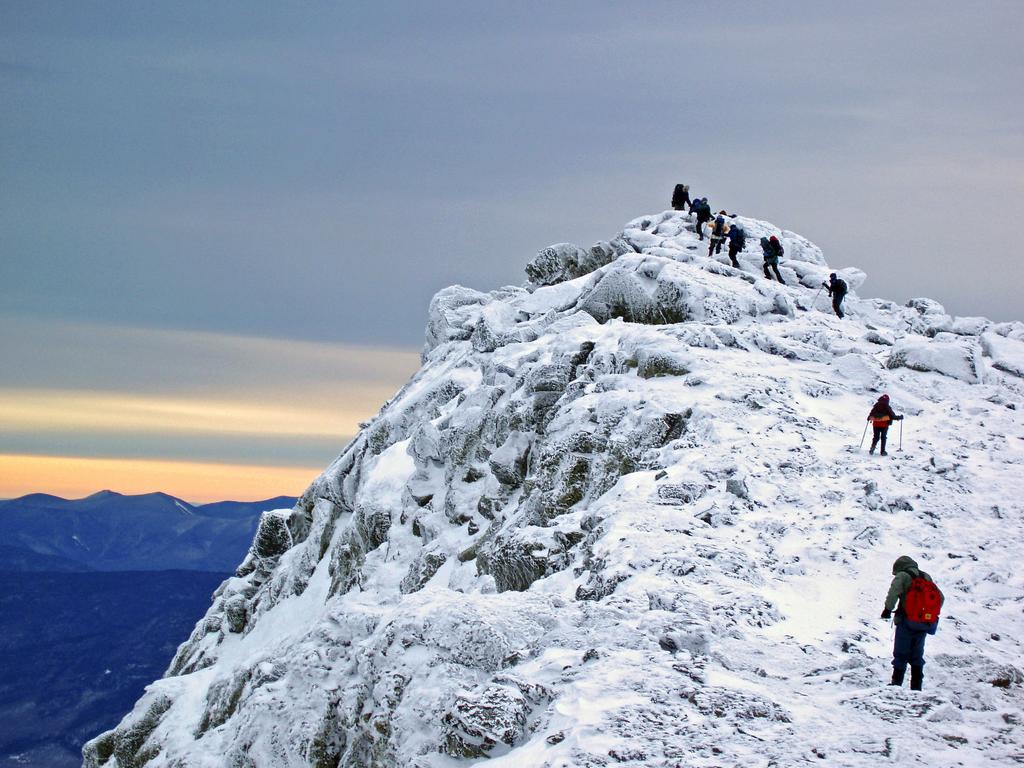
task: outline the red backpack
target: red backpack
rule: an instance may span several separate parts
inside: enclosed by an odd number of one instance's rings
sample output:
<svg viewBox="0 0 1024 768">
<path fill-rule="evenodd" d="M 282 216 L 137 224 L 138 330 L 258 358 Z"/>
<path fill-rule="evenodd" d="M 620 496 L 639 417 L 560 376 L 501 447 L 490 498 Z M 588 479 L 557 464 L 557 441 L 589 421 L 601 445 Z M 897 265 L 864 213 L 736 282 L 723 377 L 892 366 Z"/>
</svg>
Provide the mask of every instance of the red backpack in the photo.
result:
<svg viewBox="0 0 1024 768">
<path fill-rule="evenodd" d="M 932 625 L 938 621 L 943 599 L 939 588 L 932 582 L 919 576 L 912 579 L 905 596 L 903 608 L 905 615 L 908 620 L 917 624 Z"/>
</svg>

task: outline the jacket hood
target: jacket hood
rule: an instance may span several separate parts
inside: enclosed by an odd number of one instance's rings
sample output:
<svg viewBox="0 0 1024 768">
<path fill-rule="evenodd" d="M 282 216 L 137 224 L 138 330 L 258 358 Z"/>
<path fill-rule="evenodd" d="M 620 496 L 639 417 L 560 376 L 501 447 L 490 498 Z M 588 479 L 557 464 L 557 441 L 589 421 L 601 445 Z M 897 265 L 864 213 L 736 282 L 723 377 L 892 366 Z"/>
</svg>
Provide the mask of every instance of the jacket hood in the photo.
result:
<svg viewBox="0 0 1024 768">
<path fill-rule="evenodd" d="M 918 565 L 915 560 L 908 556 L 903 555 L 896 559 L 892 567 L 892 573 L 895 575 L 902 571 L 906 571 L 911 569 L 918 570 Z"/>
</svg>

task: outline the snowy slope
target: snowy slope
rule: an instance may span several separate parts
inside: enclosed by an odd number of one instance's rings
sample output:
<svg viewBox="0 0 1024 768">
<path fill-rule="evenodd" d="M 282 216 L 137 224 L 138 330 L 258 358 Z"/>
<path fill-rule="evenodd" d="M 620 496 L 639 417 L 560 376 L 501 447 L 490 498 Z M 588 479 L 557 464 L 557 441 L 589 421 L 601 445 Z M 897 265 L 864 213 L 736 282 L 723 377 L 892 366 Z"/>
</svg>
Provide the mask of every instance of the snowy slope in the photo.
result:
<svg viewBox="0 0 1024 768">
<path fill-rule="evenodd" d="M 668 212 L 636 219 L 608 244 L 546 248 L 527 268 L 532 284 L 483 293 L 455 286 L 438 293 L 431 305 L 423 367 L 306 492 L 294 509 L 265 514 L 248 559 L 224 586 L 163 679 L 154 683 L 119 727 L 86 745 L 86 766 L 538 766 L 1004 765 L 1024 761 L 1021 571 L 1024 481 L 1024 324 L 949 317 L 937 303 L 920 298 L 904 306 L 850 295 L 842 322 L 814 292 L 831 269 L 814 244 L 764 222 L 744 219 L 749 246 L 739 271 L 706 256 L 685 214 Z M 878 618 L 894 558 L 910 553 L 938 582 L 948 596 L 941 630 L 929 640 L 924 693 L 887 688 L 892 628 Z M 866 412 L 882 390 L 906 416 L 902 453 L 895 428 L 888 459 L 857 451 Z M 786 246 L 785 287 L 761 277 L 757 240 L 778 233 Z M 855 289 L 865 276 L 850 268 L 841 272 Z"/>
</svg>

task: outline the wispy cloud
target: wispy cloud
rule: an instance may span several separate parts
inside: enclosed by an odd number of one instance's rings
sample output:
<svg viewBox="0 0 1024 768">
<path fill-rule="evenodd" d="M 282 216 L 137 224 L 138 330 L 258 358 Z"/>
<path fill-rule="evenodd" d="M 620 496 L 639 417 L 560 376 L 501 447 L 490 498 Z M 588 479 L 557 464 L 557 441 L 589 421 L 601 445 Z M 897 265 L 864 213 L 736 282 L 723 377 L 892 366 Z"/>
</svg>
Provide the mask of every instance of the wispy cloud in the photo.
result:
<svg viewBox="0 0 1024 768">
<path fill-rule="evenodd" d="M 359 423 L 378 408 L 391 392 L 379 387 L 350 385 L 334 404 L 299 402 L 292 404 L 253 398 L 253 392 L 239 393 L 238 399 L 206 399 L 146 396 L 130 392 L 101 392 L 66 390 L 0 390 L 0 424 L 12 430 L 155 433 L 207 435 L 205 434 L 326 437 L 355 433 Z M 281 397 L 279 392 L 267 396 Z"/>
<path fill-rule="evenodd" d="M 275 339 L 213 333 L 80 324 L 12 318 L 3 323 L 0 354 L 9 364 L 0 369 L 0 453 L 19 457 L 6 460 L 1 493 L 56 492 L 59 483 L 87 494 L 104 486 L 136 489 L 146 484 L 145 470 L 159 470 L 148 487 L 198 499 L 217 477 L 223 484 L 219 497 L 248 493 L 248 479 L 258 465 L 266 478 L 311 478 L 312 467 L 323 467 L 418 368 L 420 356 L 413 350 Z M 250 467 L 235 476 L 225 466 Z M 271 481 L 261 481 L 260 489 L 271 488 Z M 85 467 L 102 468 L 102 473 L 86 471 Z M 115 467 L 124 467 L 123 483 Z M 187 478 L 194 469 L 196 484 Z"/>
<path fill-rule="evenodd" d="M 347 384 L 392 386 L 419 368 L 419 351 L 408 348 L 332 343 L 198 331 L 97 324 L 1 315 L 0 356 L 13 364 L 0 367 L 0 388 L 41 388 L 174 393 L 247 392 L 275 392 L 295 401 L 312 392 L 343 394 Z"/>
</svg>

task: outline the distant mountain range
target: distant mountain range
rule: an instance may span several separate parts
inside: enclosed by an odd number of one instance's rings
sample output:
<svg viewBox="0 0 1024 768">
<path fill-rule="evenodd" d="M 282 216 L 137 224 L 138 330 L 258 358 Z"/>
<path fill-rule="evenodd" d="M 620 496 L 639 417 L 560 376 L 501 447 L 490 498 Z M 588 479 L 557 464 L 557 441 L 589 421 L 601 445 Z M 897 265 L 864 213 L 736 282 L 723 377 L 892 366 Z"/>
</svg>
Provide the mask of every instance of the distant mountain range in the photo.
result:
<svg viewBox="0 0 1024 768">
<path fill-rule="evenodd" d="M 224 501 L 196 506 L 164 493 L 124 495 L 110 491 L 102 491 L 82 499 L 69 500 L 46 494 L 33 494 L 0 503 L 0 571 L 40 572 L 132 571 L 185 570 L 228 573 L 236 568 L 249 548 L 262 511 L 292 507 L 297 499 L 284 496 L 253 502 Z"/>
</svg>

